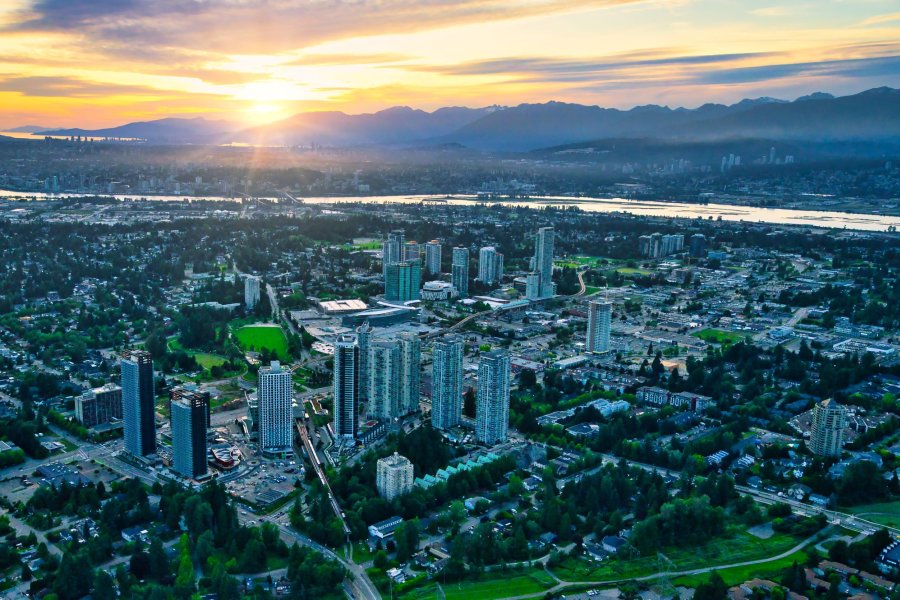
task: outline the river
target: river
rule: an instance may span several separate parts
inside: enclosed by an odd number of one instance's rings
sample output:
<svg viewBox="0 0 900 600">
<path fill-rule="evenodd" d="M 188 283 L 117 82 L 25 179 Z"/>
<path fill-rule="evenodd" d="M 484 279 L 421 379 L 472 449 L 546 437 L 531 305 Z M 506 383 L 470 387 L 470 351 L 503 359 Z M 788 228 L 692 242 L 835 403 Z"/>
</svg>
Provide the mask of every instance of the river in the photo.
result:
<svg viewBox="0 0 900 600">
<path fill-rule="evenodd" d="M 506 206 L 519 206 L 537 208 L 552 206 L 561 207 L 576 206 L 587 212 L 611 213 L 616 212 L 655 217 L 719 219 L 726 221 L 810 226 L 865 231 L 887 231 L 890 226 L 900 230 L 900 216 L 892 216 L 863 213 L 754 207 L 711 203 L 703 204 L 617 199 L 558 197 L 538 197 L 526 199 L 502 200 L 495 201 Z M 417 203 L 428 201 L 458 205 L 472 205 L 485 202 L 470 196 L 455 196 L 449 197 L 416 195 L 410 196 L 305 197 L 302 202 L 311 204 L 340 203 Z M 25 192 L 0 190 L 0 199 L 25 198 L 37 200 L 49 200 L 65 198 L 93 197 L 99 194 Z M 208 196 L 182 196 L 162 195 L 117 194 L 101 196 L 124 200 L 178 201 L 195 200 L 220 201 L 227 198 Z"/>
</svg>

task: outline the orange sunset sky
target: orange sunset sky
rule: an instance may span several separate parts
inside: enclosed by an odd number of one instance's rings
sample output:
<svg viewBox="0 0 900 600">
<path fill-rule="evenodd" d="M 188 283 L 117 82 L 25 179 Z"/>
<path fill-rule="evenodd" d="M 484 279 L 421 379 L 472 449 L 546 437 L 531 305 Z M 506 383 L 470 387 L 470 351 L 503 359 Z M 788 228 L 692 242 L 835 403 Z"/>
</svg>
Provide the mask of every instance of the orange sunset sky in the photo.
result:
<svg viewBox="0 0 900 600">
<path fill-rule="evenodd" d="M 460 0 L 151 0 L 3 0 L 0 4 L 0 130 L 22 125 L 99 127 L 169 116 L 200 116 L 230 119 L 247 125 L 275 120 L 301 111 L 336 110 L 359 114 L 401 104 L 429 110 L 448 105 L 479 106 L 555 100 L 620 107 L 652 103 L 692 107 L 707 102 L 727 102 L 764 95 L 789 99 L 818 90 L 844 95 L 883 85 L 900 87 L 900 4 L 895 0 L 815 0 L 782 2 L 719 0 Z"/>
</svg>

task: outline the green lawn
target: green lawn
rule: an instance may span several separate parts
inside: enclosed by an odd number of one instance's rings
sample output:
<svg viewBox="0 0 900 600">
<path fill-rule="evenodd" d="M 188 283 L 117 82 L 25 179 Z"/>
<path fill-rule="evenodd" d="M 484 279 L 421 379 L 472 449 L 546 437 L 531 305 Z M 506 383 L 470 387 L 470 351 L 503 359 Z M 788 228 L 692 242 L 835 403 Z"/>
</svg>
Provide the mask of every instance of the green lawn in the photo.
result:
<svg viewBox="0 0 900 600">
<path fill-rule="evenodd" d="M 275 354 L 281 360 L 285 362 L 291 361 L 287 351 L 288 341 L 281 327 L 277 325 L 249 325 L 239 328 L 234 333 L 242 349 L 259 352 L 266 348 Z"/>
<path fill-rule="evenodd" d="M 795 561 L 802 565 L 808 558 L 806 552 L 799 551 L 782 559 L 754 565 L 725 569 L 716 571 L 722 576 L 727 586 L 737 585 L 753 578 L 771 579 L 777 581 L 782 571 L 792 565 Z M 671 582 L 676 585 L 695 588 L 698 584 L 708 581 L 709 574 L 680 576 Z"/>
<path fill-rule="evenodd" d="M 556 582 L 541 569 L 534 569 L 529 572 L 518 572 L 514 571 L 500 572 L 490 572 L 484 575 L 478 580 L 442 584 L 441 587 L 447 600 L 488 600 L 540 593 L 554 586 Z M 437 588 L 437 583 L 429 583 L 428 585 L 416 588 L 401 596 L 406 599 L 420 599 L 440 597 Z"/>
<path fill-rule="evenodd" d="M 198 363 L 203 369 L 208 370 L 216 366 L 219 366 L 226 363 L 227 359 L 224 357 L 216 354 L 206 353 L 195 353 L 193 356 Z"/>
<path fill-rule="evenodd" d="M 644 269 L 627 267 L 621 267 L 614 270 L 623 275 L 650 275 L 654 272 Z"/>
<path fill-rule="evenodd" d="M 596 293 L 602 290 L 602 288 L 593 286 L 585 285 L 586 289 L 585 294 L 587 295 L 591 295 Z"/>
<path fill-rule="evenodd" d="M 723 345 L 730 345 L 739 342 L 744 339 L 743 335 L 735 332 L 731 332 L 717 329 L 708 328 L 692 334 L 692 336 L 696 337 L 708 343 L 713 343 Z"/>
<path fill-rule="evenodd" d="M 713 565 L 721 565 L 767 558 L 788 550 L 801 540 L 789 535 L 776 533 L 767 540 L 760 539 L 744 531 L 733 531 L 726 537 L 720 537 L 701 547 L 695 548 L 669 548 L 662 551 L 674 566 L 668 565 L 669 571 L 681 571 L 695 569 Z M 552 570 L 560 579 L 568 581 L 601 581 L 627 579 L 653 574 L 660 571 L 660 563 L 655 555 L 629 560 L 610 560 L 599 565 L 580 558 L 569 558 Z"/>
<path fill-rule="evenodd" d="M 839 509 L 841 511 L 860 516 L 870 521 L 883 525 L 894 527 L 900 527 L 900 501 L 895 501 L 883 503 L 871 504 Z"/>
</svg>

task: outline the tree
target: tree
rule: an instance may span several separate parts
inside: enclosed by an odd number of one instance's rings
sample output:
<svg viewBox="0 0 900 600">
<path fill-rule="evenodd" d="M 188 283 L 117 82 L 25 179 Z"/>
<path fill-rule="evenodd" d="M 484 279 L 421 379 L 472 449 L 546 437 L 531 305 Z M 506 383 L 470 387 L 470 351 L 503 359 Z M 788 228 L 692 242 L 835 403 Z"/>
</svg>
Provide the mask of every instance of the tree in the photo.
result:
<svg viewBox="0 0 900 600">
<path fill-rule="evenodd" d="M 722 600 L 726 597 L 727 587 L 723 579 L 717 572 L 713 571 L 710 576 L 709 581 L 704 583 L 699 584 L 694 593 L 694 600 Z"/>
<path fill-rule="evenodd" d="M 97 569 L 94 577 L 93 590 L 91 593 L 92 600 L 117 600 L 114 580 L 104 569 Z"/>
<path fill-rule="evenodd" d="M 419 525 L 416 519 L 411 521 L 404 521 L 396 530 L 394 535 L 396 546 L 396 557 L 398 561 L 403 562 L 407 561 L 418 549 L 419 539 Z"/>
<path fill-rule="evenodd" d="M 380 550 L 375 553 L 373 560 L 373 566 L 378 569 L 384 571 L 388 568 L 389 564 L 389 560 L 387 554 L 384 550 Z"/>
</svg>

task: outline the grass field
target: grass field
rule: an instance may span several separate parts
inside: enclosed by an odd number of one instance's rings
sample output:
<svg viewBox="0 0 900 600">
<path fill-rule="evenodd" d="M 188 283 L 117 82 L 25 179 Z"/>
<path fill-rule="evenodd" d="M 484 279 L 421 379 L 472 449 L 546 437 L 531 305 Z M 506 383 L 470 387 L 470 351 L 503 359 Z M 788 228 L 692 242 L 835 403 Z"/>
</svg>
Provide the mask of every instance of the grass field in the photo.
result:
<svg viewBox="0 0 900 600">
<path fill-rule="evenodd" d="M 280 360 L 288 362 L 290 358 L 287 351 L 288 347 L 287 339 L 281 327 L 277 325 L 249 325 L 240 328 L 234 332 L 240 346 L 245 350 L 261 352 L 264 348 L 274 353 Z"/>
<path fill-rule="evenodd" d="M 894 527 L 900 527 L 900 501 L 863 505 L 843 509 L 839 509 L 845 512 L 860 516 L 870 521 L 883 525 Z"/>
<path fill-rule="evenodd" d="M 778 580 L 778 576 L 785 569 L 791 566 L 795 561 L 802 565 L 808 558 L 806 552 L 799 551 L 782 559 L 754 565 L 718 570 L 719 574 L 729 586 L 737 585 L 753 578 L 758 578 Z M 698 584 L 708 581 L 709 573 L 698 575 L 682 576 L 673 580 L 671 584 L 695 588 Z"/>
<path fill-rule="evenodd" d="M 739 333 L 709 328 L 692 334 L 692 336 L 696 337 L 708 343 L 713 343 L 723 345 L 730 345 L 739 342 L 745 337 Z"/>
<path fill-rule="evenodd" d="M 762 559 L 773 556 L 790 549 L 800 541 L 793 536 L 777 533 L 765 541 L 743 531 L 733 531 L 729 536 L 717 538 L 704 546 L 696 548 L 669 548 L 662 551 L 672 564 L 668 565 L 670 571 L 681 571 L 695 569 L 718 564 L 731 564 L 746 561 Z M 661 569 L 656 555 L 629 560 L 611 560 L 598 566 L 583 559 L 569 558 L 552 571 L 561 579 L 567 581 L 601 581 L 627 579 L 653 574 Z"/>
<path fill-rule="evenodd" d="M 214 379 L 210 372 L 213 367 L 219 366 L 228 362 L 226 357 L 218 354 L 204 352 L 192 350 L 183 346 L 177 338 L 169 339 L 168 345 L 169 349 L 175 351 L 183 351 L 194 357 L 194 358 L 203 371 L 199 377 L 190 377 L 183 375 L 178 377 L 184 381 L 190 381 L 197 382 L 210 381 Z M 233 376 L 242 374 L 244 367 L 235 371 L 223 374 L 223 377 Z"/>
<path fill-rule="evenodd" d="M 585 288 L 586 288 L 585 293 L 587 295 L 591 295 L 600 291 L 604 288 L 599 287 L 586 285 Z"/>
<path fill-rule="evenodd" d="M 621 267 L 614 270 L 623 275 L 650 275 L 654 272 L 644 269 L 627 267 Z"/>
<path fill-rule="evenodd" d="M 554 586 L 556 582 L 543 571 L 537 568 L 525 573 L 507 572 L 486 573 L 480 580 L 441 584 L 443 595 L 439 594 L 436 582 L 425 586 L 419 587 L 403 595 L 403 599 L 418 599 L 433 598 L 442 596 L 449 600 L 488 600 L 540 593 Z"/>
</svg>

